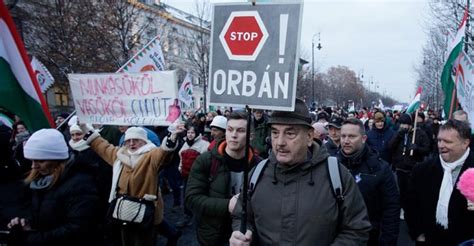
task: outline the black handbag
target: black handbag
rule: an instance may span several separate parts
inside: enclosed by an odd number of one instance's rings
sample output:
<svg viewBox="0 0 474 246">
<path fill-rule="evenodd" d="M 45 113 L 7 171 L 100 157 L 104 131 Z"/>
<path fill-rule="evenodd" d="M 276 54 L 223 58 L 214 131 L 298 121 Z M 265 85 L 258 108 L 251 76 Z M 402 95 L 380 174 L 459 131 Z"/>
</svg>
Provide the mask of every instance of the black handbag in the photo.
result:
<svg viewBox="0 0 474 246">
<path fill-rule="evenodd" d="M 116 224 L 130 226 L 134 226 L 139 227 L 143 229 L 147 229 L 152 227 L 154 223 L 155 213 L 155 205 L 154 200 L 146 200 L 142 198 L 133 197 L 126 194 L 119 194 L 119 189 L 117 183 L 116 193 L 116 198 L 111 201 L 108 208 L 107 217 L 112 224 Z M 120 178 L 123 168 L 122 166 L 117 182 Z M 128 187 L 129 179 L 127 181 L 127 189 Z"/>
<path fill-rule="evenodd" d="M 155 205 L 153 201 L 150 201 L 126 195 L 118 195 L 110 204 L 108 214 L 110 214 L 108 218 L 112 220 L 112 222 L 123 225 L 137 226 L 143 228 L 149 228 L 153 226 L 154 220 Z"/>
</svg>

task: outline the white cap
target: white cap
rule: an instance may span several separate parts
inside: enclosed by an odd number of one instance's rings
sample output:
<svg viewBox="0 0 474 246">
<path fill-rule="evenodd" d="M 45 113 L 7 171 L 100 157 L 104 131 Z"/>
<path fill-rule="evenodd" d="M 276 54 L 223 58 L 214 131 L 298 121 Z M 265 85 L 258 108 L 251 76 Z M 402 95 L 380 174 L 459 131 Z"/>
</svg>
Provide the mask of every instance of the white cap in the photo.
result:
<svg viewBox="0 0 474 246">
<path fill-rule="evenodd" d="M 216 115 L 210 125 L 211 129 L 212 127 L 216 127 L 221 129 L 225 131 L 225 130 L 227 127 L 227 118 L 223 116 L 218 115 L 217 117 Z"/>
<path fill-rule="evenodd" d="M 65 160 L 69 158 L 68 148 L 63 135 L 59 131 L 55 129 L 42 129 L 30 135 L 31 136 L 27 141 L 24 147 L 24 158 L 31 160 Z"/>
<path fill-rule="evenodd" d="M 140 127 L 131 127 L 126 130 L 125 135 L 124 141 L 126 141 L 130 139 L 140 139 L 146 142 L 149 142 L 146 130 Z"/>
<path fill-rule="evenodd" d="M 69 128 L 70 133 L 76 132 L 78 131 L 82 133 L 83 133 L 82 130 L 79 125 L 75 124 L 73 126 L 72 124 Z"/>
</svg>

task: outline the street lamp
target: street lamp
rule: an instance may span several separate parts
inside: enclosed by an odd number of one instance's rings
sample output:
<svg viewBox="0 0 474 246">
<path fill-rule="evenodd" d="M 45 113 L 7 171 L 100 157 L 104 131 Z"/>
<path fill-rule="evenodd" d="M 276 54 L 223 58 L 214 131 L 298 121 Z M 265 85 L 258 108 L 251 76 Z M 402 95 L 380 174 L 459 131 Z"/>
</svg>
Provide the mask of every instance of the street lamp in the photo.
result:
<svg viewBox="0 0 474 246">
<path fill-rule="evenodd" d="M 315 105 L 315 100 L 314 79 L 314 50 L 315 40 L 316 34 L 313 34 L 312 39 L 312 106 Z M 318 44 L 317 49 L 319 50 L 323 49 L 322 48 L 320 41 L 320 33 L 318 33 Z"/>
</svg>

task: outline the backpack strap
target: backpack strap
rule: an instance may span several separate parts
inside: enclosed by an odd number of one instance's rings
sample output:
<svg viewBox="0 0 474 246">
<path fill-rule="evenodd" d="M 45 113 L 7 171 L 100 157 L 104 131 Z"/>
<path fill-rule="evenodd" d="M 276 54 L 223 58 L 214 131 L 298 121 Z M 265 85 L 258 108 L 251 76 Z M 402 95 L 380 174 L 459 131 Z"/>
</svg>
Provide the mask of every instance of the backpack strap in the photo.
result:
<svg viewBox="0 0 474 246">
<path fill-rule="evenodd" d="M 342 215 L 343 211 L 341 209 L 344 199 L 341 179 L 338 161 L 339 160 L 335 157 L 332 156 L 328 157 L 328 169 L 330 177 L 331 185 L 333 190 L 333 194 L 335 197 L 337 204 L 339 213 L 338 214 L 338 228 L 339 228 L 342 222 L 342 221 L 343 216 Z"/>
<path fill-rule="evenodd" d="M 344 197 L 342 193 L 342 186 L 339 169 L 338 161 L 336 157 L 332 156 L 328 157 L 328 167 L 331 183 L 333 190 L 334 195 L 338 203 L 338 205 L 341 205 L 344 200 Z"/>
<path fill-rule="evenodd" d="M 253 172 L 251 175 L 249 182 L 249 195 L 251 196 L 255 190 L 257 184 L 259 180 L 262 175 L 263 171 L 267 165 L 266 164 L 268 163 L 268 159 L 264 159 L 258 163 Z"/>
</svg>

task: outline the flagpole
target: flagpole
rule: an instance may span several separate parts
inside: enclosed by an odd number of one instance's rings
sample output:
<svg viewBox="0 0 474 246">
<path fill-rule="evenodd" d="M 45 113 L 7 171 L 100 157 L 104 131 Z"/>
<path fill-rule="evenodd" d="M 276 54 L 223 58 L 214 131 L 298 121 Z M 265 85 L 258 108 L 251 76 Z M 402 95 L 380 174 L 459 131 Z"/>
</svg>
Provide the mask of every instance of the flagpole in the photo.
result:
<svg viewBox="0 0 474 246">
<path fill-rule="evenodd" d="M 466 8 L 467 16 L 468 16 L 466 20 L 465 38 L 465 42 L 464 49 L 465 53 L 468 54 L 469 42 L 470 18 L 470 9 L 469 11 L 470 5 L 470 0 L 467 0 Z"/>
<path fill-rule="evenodd" d="M 451 99 L 450 106 L 448 114 L 448 118 L 449 120 L 452 116 L 453 112 L 454 109 L 453 109 L 455 102 L 457 99 L 455 100 L 457 92 L 457 84 L 458 80 L 459 70 L 458 68 L 455 68 L 456 70 L 454 84 L 454 90 L 453 88 Z M 459 56 L 455 64 L 459 64 L 461 60 L 461 56 Z"/>
<path fill-rule="evenodd" d="M 414 129 L 412 139 L 412 145 L 415 144 L 416 131 L 417 127 L 417 122 L 419 109 L 418 108 L 415 112 L 415 116 L 414 121 L 415 119 L 414 125 Z M 412 148 L 410 151 L 410 156 L 413 156 L 414 151 Z"/>
<path fill-rule="evenodd" d="M 55 128 L 58 130 L 63 126 L 63 125 L 69 121 L 72 117 L 73 116 L 76 114 L 76 110 L 73 111 L 73 112 L 69 114 L 70 115 Z"/>
</svg>

